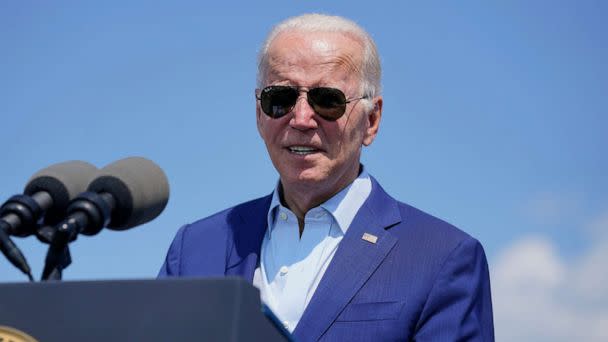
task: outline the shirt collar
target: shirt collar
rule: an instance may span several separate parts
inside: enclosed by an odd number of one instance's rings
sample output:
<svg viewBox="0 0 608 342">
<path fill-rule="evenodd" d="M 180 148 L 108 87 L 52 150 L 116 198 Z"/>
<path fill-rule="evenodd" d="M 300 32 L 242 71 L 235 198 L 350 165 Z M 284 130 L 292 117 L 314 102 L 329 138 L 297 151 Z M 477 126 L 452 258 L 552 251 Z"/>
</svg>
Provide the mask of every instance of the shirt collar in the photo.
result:
<svg viewBox="0 0 608 342">
<path fill-rule="evenodd" d="M 361 165 L 361 171 L 356 179 L 346 187 L 322 204 L 319 207 L 329 212 L 337 223 L 343 234 L 345 234 L 357 213 L 371 192 L 371 182 L 370 177 L 363 165 Z M 271 203 L 267 215 L 267 219 L 268 229 L 271 230 L 275 223 L 275 219 L 278 213 L 279 208 L 283 207 L 280 200 L 280 181 L 279 179 L 273 193 Z"/>
</svg>

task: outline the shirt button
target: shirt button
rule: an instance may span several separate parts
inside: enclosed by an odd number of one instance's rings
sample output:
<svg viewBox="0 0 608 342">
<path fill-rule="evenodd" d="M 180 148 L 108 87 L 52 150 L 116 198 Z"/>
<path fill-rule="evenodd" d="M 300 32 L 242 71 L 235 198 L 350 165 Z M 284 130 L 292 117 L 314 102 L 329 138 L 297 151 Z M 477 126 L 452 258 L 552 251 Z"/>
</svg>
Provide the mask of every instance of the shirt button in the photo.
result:
<svg viewBox="0 0 608 342">
<path fill-rule="evenodd" d="M 287 214 L 283 212 L 281 212 L 279 216 L 280 216 L 280 219 L 285 220 L 287 220 Z"/>
<path fill-rule="evenodd" d="M 282 266 L 280 269 L 280 274 L 283 275 L 287 274 L 289 269 L 288 268 L 287 266 Z"/>
<path fill-rule="evenodd" d="M 283 321 L 282 323 L 285 329 L 289 329 L 289 322 L 287 321 Z"/>
</svg>

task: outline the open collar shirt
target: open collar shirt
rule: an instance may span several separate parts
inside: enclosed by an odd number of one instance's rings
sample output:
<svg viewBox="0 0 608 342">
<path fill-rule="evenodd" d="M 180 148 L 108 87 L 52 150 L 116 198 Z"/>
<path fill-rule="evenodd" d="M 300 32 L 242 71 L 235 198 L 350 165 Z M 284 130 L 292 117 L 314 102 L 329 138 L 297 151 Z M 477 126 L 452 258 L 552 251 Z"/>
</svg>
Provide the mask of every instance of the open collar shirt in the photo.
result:
<svg viewBox="0 0 608 342">
<path fill-rule="evenodd" d="M 371 192 L 371 180 L 364 168 L 352 183 L 328 200 L 317 207 L 310 209 L 305 215 L 303 233 L 300 237 L 297 217 L 291 210 L 281 204 L 279 191 L 280 185 L 275 188 L 267 216 L 267 229 L 262 244 L 260 265 L 255 271 L 253 283 L 260 291 L 261 299 L 281 321 L 288 331 L 293 332 L 335 253 L 340 242 L 347 231 L 355 216 Z"/>
</svg>

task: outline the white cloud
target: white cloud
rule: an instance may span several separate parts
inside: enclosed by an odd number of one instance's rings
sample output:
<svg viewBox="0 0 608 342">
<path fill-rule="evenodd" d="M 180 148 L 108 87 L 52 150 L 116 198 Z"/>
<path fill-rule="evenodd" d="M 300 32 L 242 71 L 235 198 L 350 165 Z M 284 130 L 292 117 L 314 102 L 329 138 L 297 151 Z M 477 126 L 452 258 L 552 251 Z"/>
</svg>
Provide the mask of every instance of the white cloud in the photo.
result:
<svg viewBox="0 0 608 342">
<path fill-rule="evenodd" d="M 589 305 L 602 305 L 608 309 L 608 238 L 604 238 L 595 243 L 594 248 L 587 253 L 580 261 L 577 266 L 573 271 L 573 289 L 577 295 Z"/>
<path fill-rule="evenodd" d="M 566 261 L 561 258 L 555 245 L 546 237 L 539 235 L 530 235 L 522 238 L 502 251 L 491 268 L 496 340 L 501 341 L 608 341 L 608 261 L 608 234 L 598 234 L 590 247 L 574 260 Z M 591 224 L 593 229 L 608 232 L 608 220 L 601 218 L 605 215 Z"/>
</svg>

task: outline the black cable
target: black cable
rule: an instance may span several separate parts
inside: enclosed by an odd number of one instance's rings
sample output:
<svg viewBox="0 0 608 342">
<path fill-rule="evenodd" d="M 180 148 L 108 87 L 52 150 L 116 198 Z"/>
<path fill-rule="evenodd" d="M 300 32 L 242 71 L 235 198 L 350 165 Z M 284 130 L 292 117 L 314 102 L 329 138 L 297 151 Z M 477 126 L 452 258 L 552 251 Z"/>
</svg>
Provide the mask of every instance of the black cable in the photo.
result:
<svg viewBox="0 0 608 342">
<path fill-rule="evenodd" d="M 7 232 L 10 228 L 10 225 L 3 220 L 0 219 L 0 250 L 13 265 L 19 269 L 25 274 L 27 275 L 30 281 L 34 281 L 33 277 L 31 273 L 31 269 L 26 260 L 24 256 L 19 249 L 10 238 Z"/>
</svg>

